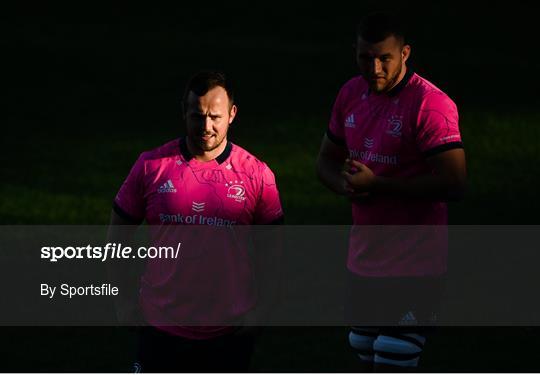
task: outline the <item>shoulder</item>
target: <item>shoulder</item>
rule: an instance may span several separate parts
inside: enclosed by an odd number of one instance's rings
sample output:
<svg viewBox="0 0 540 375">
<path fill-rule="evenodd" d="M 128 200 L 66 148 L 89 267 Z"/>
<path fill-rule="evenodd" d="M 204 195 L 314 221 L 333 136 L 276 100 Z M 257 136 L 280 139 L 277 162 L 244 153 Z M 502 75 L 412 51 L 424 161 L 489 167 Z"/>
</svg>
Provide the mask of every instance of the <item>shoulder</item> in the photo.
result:
<svg viewBox="0 0 540 375">
<path fill-rule="evenodd" d="M 156 148 L 142 152 L 140 155 L 139 160 L 143 161 L 147 161 L 177 156 L 180 152 L 179 147 L 179 139 L 175 139 L 168 142 Z"/>
<path fill-rule="evenodd" d="M 139 156 L 132 169 L 138 172 L 137 173 L 145 175 L 152 170 L 157 170 L 165 163 L 176 161 L 180 152 L 179 149 L 179 139 L 168 142 L 156 148 L 142 152 Z"/>
<path fill-rule="evenodd" d="M 434 84 L 416 73 L 414 73 L 410 81 L 410 88 L 415 91 L 415 95 L 418 98 L 421 109 L 431 108 L 456 110 L 457 108 L 453 100 L 442 90 Z"/>
<path fill-rule="evenodd" d="M 354 96 L 359 96 L 368 89 L 368 85 L 362 76 L 355 76 L 343 84 L 339 92 L 339 96 L 344 99 Z"/>
<path fill-rule="evenodd" d="M 258 158 L 248 151 L 241 147 L 233 143 L 232 146 L 230 158 L 230 162 L 234 165 L 236 169 L 241 169 L 244 171 L 252 173 L 255 175 L 260 175 L 266 172 L 271 172 L 267 164 Z"/>
</svg>

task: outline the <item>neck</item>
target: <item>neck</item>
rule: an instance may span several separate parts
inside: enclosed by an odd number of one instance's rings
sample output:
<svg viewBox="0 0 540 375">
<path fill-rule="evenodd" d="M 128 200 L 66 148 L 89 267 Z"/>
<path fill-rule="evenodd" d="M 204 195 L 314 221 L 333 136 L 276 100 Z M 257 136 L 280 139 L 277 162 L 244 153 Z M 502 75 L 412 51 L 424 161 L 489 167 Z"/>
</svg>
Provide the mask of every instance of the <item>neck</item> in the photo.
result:
<svg viewBox="0 0 540 375">
<path fill-rule="evenodd" d="M 223 153 L 227 145 L 227 138 L 224 138 L 220 145 L 214 149 L 209 151 L 205 151 L 200 148 L 195 146 L 190 140 L 188 136 L 186 144 L 189 151 L 197 161 L 206 162 L 216 159 L 219 155 Z"/>
</svg>

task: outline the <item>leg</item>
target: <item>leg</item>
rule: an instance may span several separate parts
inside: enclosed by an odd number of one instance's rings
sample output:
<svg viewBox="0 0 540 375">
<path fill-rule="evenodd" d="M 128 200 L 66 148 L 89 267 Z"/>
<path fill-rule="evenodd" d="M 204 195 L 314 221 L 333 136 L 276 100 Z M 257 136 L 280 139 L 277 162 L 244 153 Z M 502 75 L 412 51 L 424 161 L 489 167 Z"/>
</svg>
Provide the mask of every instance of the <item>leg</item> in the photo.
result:
<svg viewBox="0 0 540 375">
<path fill-rule="evenodd" d="M 373 346 L 374 352 L 374 368 L 376 372 L 413 372 L 417 371 L 420 357 L 426 340 L 425 337 L 417 333 L 404 333 L 397 330 L 391 330 L 380 334 L 374 342 Z"/>
<path fill-rule="evenodd" d="M 351 330 L 349 334 L 349 344 L 360 360 L 360 371 L 365 372 L 372 372 L 374 356 L 373 344 L 378 334 L 378 329 L 371 327 L 351 327 Z"/>
</svg>

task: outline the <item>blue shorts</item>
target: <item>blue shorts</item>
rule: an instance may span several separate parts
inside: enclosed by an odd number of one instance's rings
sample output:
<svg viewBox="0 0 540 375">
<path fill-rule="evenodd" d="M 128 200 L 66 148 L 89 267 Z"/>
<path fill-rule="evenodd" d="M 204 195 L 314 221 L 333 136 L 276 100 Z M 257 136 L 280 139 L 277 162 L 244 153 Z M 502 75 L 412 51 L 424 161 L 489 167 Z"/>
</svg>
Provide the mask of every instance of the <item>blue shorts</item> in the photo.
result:
<svg viewBox="0 0 540 375">
<path fill-rule="evenodd" d="M 416 332 L 425 328 L 437 325 L 438 317 L 445 284 L 445 277 L 392 277 L 384 278 L 362 277 L 349 273 L 348 277 L 345 307 L 345 318 L 348 325 L 364 327 L 397 328 L 402 332 L 410 330 Z"/>
</svg>

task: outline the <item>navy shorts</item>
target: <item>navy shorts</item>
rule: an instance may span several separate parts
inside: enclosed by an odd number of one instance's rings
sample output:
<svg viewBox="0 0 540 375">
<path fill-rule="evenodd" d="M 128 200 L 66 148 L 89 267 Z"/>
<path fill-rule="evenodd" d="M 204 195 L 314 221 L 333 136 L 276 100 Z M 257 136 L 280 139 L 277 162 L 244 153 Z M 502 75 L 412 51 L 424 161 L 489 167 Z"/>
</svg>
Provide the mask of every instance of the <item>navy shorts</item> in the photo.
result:
<svg viewBox="0 0 540 375">
<path fill-rule="evenodd" d="M 362 277 L 349 273 L 348 277 L 345 307 L 345 318 L 348 325 L 363 327 L 398 328 L 401 332 L 410 330 L 417 332 L 428 327 L 436 327 L 445 285 L 445 277 Z"/>
</svg>

